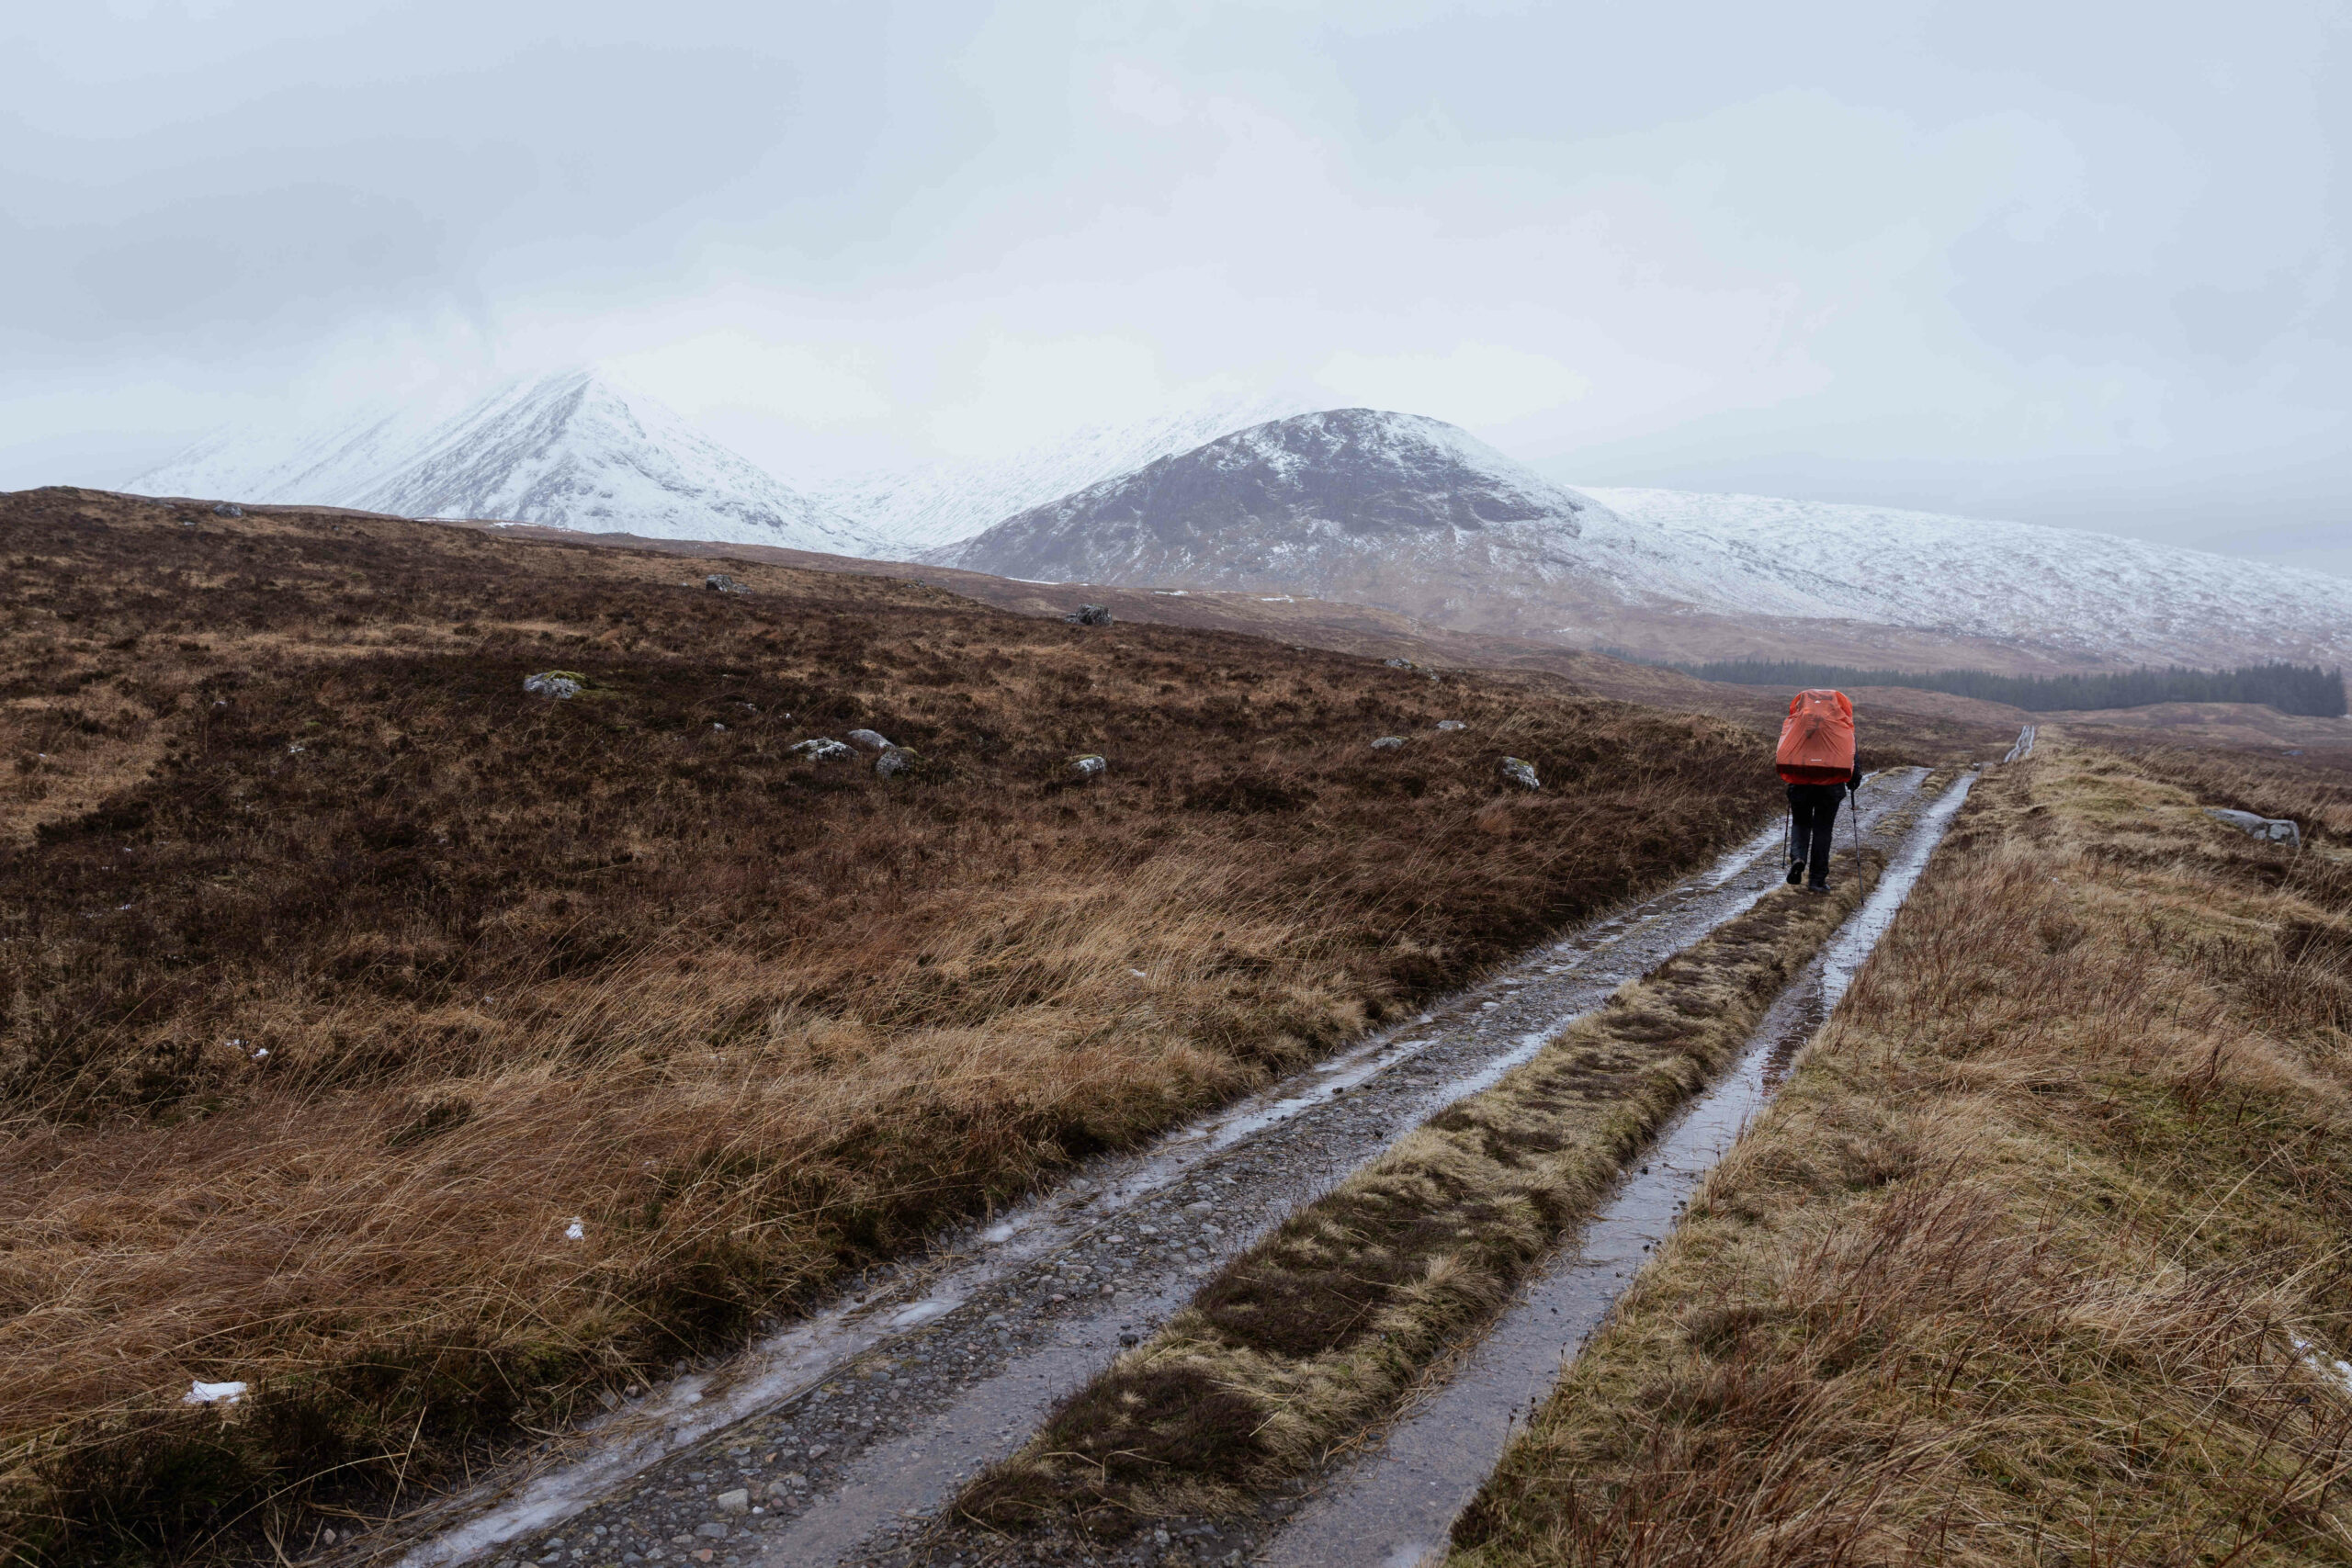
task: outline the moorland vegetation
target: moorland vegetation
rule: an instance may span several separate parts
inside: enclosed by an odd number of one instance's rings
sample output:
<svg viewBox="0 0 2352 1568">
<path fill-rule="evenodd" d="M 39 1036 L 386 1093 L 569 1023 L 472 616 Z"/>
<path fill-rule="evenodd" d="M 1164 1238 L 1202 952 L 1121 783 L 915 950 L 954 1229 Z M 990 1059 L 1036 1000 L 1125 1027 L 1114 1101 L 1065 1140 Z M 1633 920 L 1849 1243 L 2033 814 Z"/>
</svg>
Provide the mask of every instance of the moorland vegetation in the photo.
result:
<svg viewBox="0 0 2352 1568">
<path fill-rule="evenodd" d="M 1549 678 L 1438 674 L 1222 632 L 1018 617 L 912 581 L 727 563 L 744 592 L 715 592 L 675 557 L 330 511 L 213 509 L 60 489 L 0 497 L 0 1189 L 8 1241 L 0 1255 L 0 1543 L 25 1562 L 180 1561 L 267 1540 L 313 1506 L 380 1513 L 495 1456 L 507 1439 L 731 1343 L 949 1224 L 1007 1201 L 1091 1151 L 1128 1145 L 1296 1065 L 1567 923 L 1710 857 L 1772 808 L 1766 739 L 1732 723 L 1601 702 Z M 795 754 L 797 743 L 865 728 L 907 749 L 903 773 Z M 192 1380 L 248 1383 L 236 1405 L 183 1404 Z M 1544 787 L 1515 790 L 1497 772 L 1505 752 L 1533 762 Z M 524 689 L 548 670 L 577 679 L 569 699 Z"/>
</svg>

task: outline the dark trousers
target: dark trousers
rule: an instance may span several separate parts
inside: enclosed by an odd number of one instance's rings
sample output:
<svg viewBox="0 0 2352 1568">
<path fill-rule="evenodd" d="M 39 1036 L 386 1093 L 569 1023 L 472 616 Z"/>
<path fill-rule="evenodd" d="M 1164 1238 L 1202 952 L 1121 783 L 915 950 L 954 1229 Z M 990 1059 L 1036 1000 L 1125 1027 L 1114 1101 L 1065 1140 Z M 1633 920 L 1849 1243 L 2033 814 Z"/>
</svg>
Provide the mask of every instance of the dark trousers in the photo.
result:
<svg viewBox="0 0 2352 1568">
<path fill-rule="evenodd" d="M 1789 854 L 1792 863 L 1807 863 L 1809 880 L 1818 885 L 1826 881 L 1833 840 L 1835 818 L 1848 788 L 1843 784 L 1792 784 L 1786 787 L 1793 823 Z"/>
</svg>

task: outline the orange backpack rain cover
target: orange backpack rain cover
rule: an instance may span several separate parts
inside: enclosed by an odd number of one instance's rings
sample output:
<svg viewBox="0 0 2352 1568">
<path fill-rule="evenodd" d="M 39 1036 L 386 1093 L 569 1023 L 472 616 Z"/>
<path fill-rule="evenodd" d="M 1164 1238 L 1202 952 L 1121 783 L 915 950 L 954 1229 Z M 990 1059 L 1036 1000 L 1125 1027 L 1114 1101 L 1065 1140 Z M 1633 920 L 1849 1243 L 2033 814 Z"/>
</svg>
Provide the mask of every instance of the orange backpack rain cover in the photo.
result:
<svg viewBox="0 0 2352 1568">
<path fill-rule="evenodd" d="M 1792 699 L 1775 755 L 1779 775 L 1790 784 L 1832 784 L 1847 782 L 1852 776 L 1856 757 L 1856 740 L 1851 702 L 1841 691 L 1815 689 L 1799 693 Z"/>
</svg>

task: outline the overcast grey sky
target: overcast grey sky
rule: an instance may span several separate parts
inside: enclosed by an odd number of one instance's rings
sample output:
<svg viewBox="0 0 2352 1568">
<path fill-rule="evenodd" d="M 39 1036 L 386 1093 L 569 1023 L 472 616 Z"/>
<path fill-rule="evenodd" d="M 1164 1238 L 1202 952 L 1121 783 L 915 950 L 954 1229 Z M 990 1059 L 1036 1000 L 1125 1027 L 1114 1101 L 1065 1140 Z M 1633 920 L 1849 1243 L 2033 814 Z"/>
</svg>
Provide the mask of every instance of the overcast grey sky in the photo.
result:
<svg viewBox="0 0 2352 1568">
<path fill-rule="evenodd" d="M 0 10 L 0 485 L 115 479 L 221 421 L 284 421 L 404 387 L 606 359 L 788 479 L 917 456 L 984 452 L 1218 390 L 1273 388 L 1452 418 L 1561 478 L 1871 501 L 2090 526 L 2352 568 L 2352 303 L 2346 288 L 2347 6 L 2335 4 L 723 4 L 81 0 Z"/>
</svg>

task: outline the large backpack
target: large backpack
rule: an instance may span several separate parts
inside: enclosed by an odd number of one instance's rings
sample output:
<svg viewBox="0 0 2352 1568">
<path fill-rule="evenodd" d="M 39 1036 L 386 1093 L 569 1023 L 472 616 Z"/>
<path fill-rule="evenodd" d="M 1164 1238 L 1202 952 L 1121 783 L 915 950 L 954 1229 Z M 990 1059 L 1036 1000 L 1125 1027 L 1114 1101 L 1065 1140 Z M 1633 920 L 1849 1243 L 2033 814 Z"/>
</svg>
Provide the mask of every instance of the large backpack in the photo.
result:
<svg viewBox="0 0 2352 1568">
<path fill-rule="evenodd" d="M 1853 774 L 1856 757 L 1856 741 L 1851 702 L 1841 691 L 1815 689 L 1800 692 L 1792 699 L 1776 751 L 1776 764 L 1780 776 L 1790 784 L 1836 784 L 1848 782 Z"/>
</svg>

